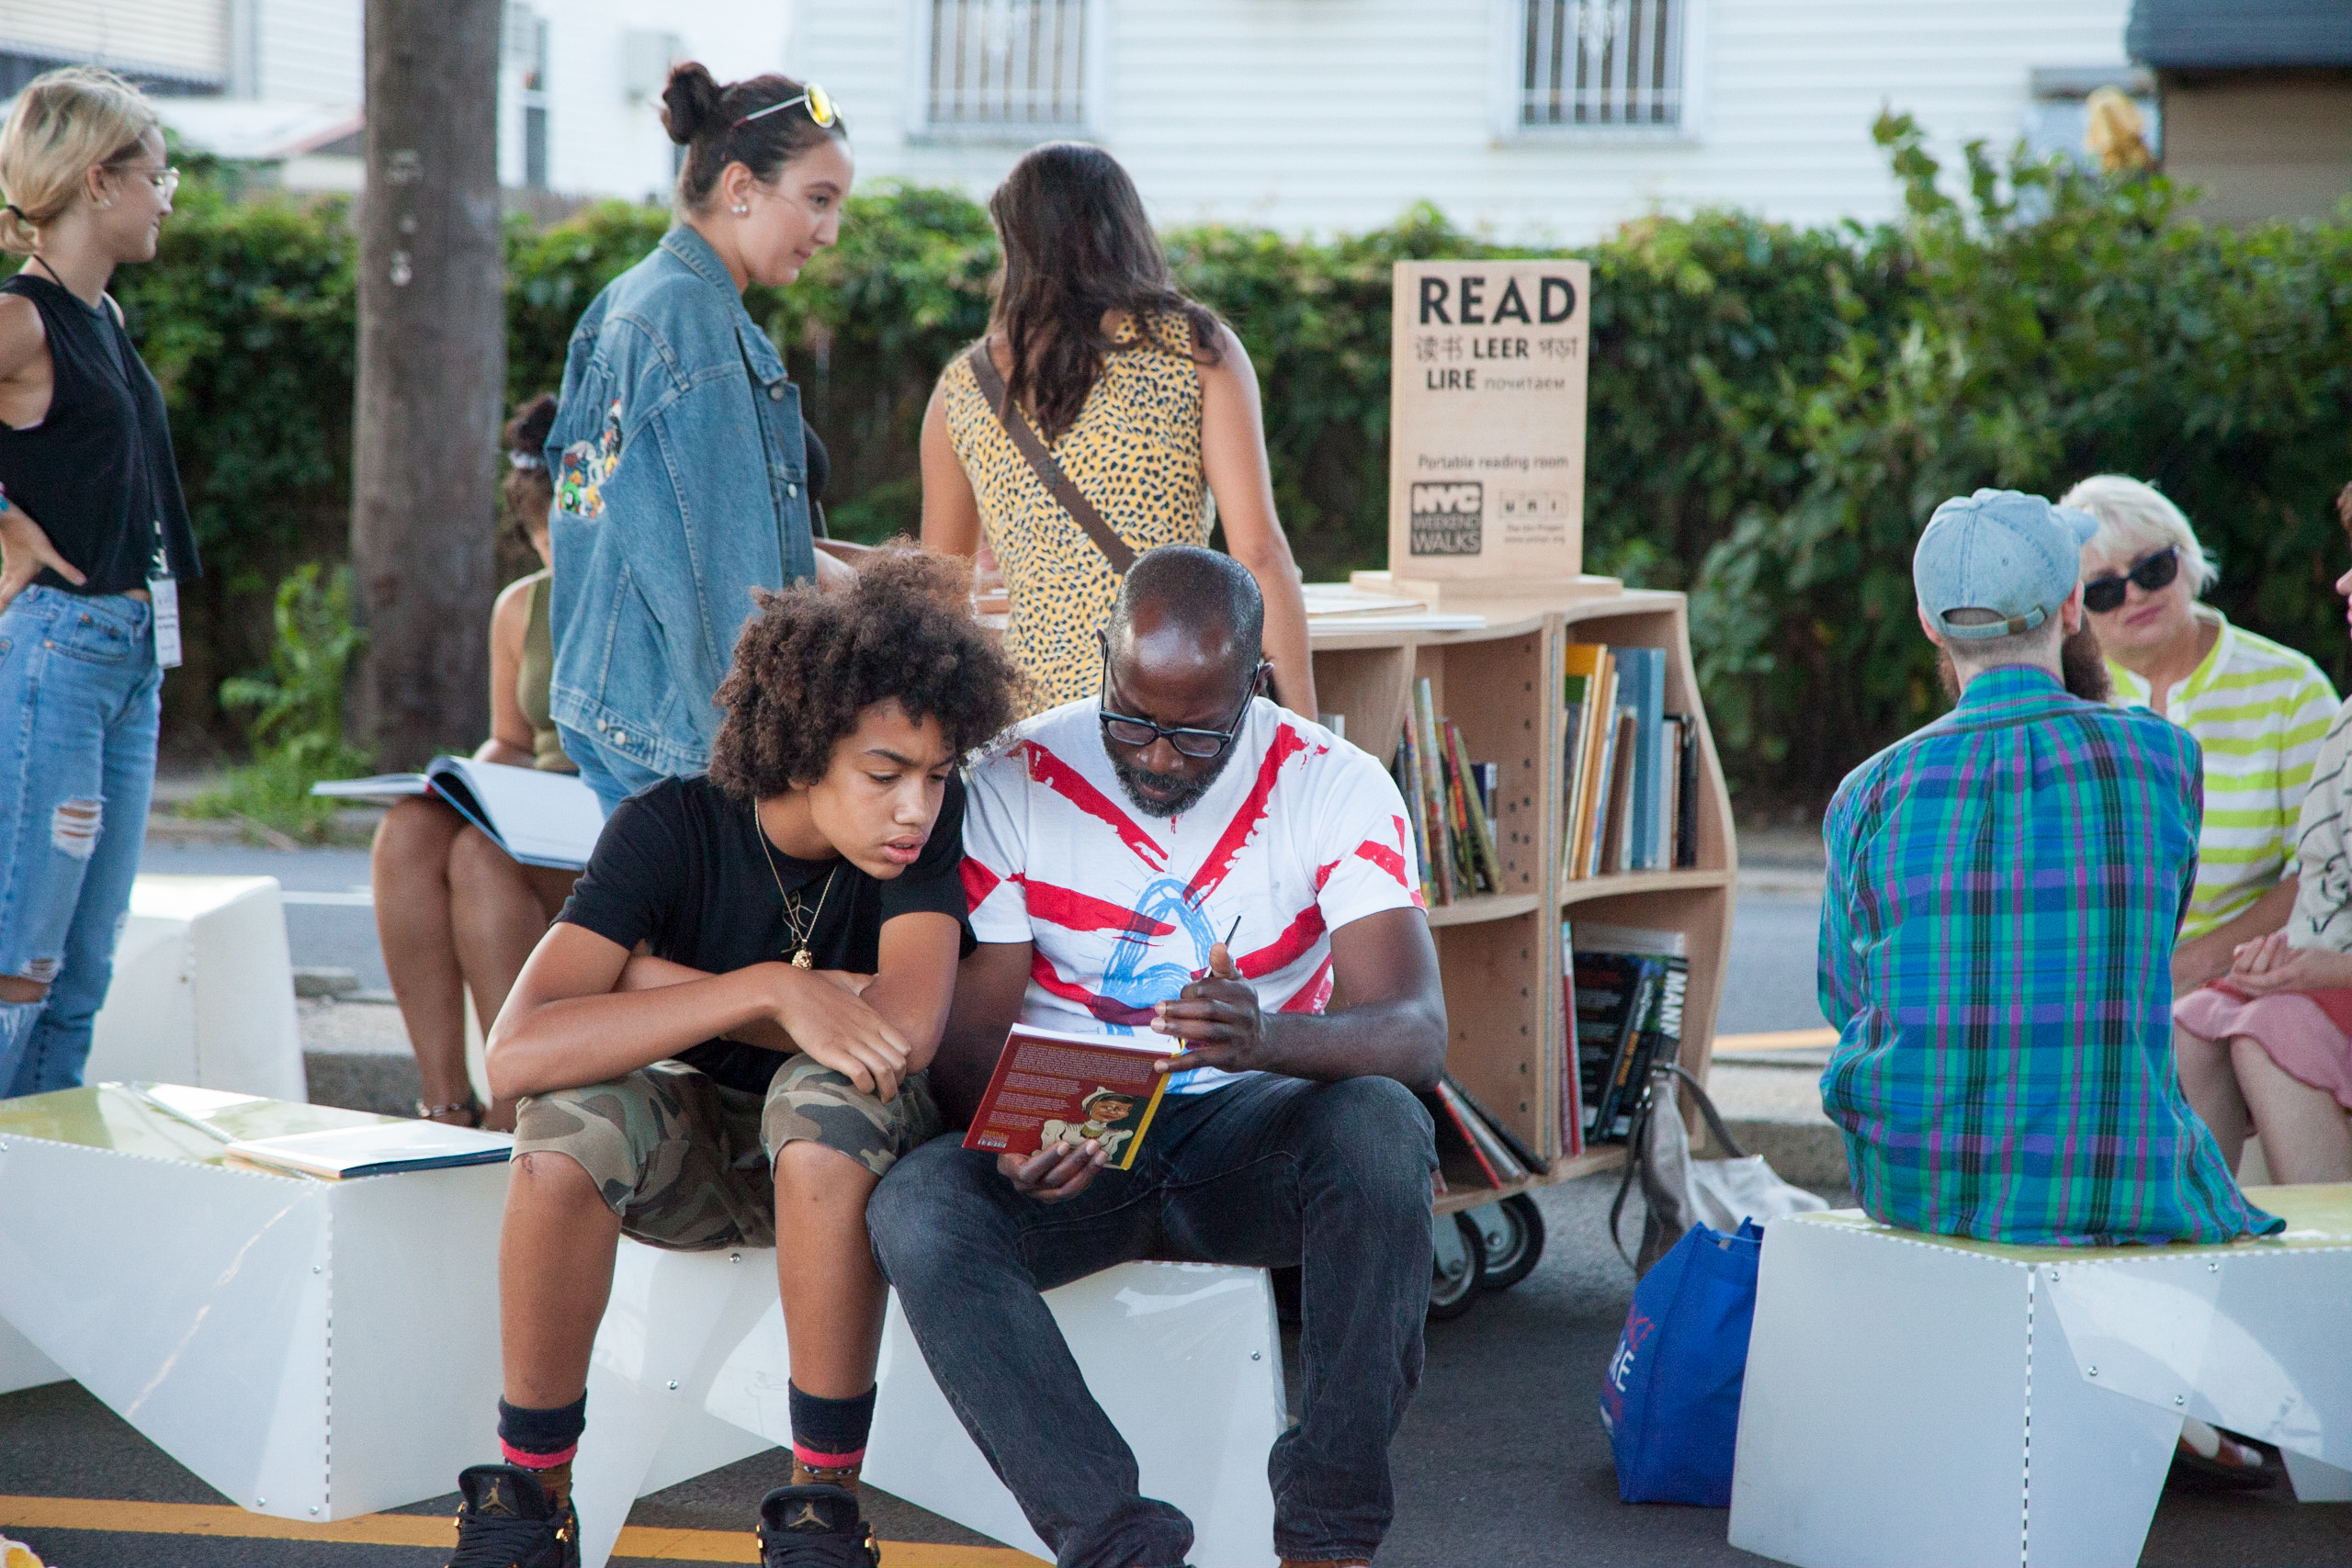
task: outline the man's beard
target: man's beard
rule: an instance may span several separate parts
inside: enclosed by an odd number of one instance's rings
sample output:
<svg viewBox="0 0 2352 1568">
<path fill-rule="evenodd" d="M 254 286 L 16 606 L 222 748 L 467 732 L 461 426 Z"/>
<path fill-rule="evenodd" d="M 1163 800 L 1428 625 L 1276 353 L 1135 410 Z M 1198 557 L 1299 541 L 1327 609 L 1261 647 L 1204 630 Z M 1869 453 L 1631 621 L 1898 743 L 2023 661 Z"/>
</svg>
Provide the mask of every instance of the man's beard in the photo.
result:
<svg viewBox="0 0 2352 1568">
<path fill-rule="evenodd" d="M 2111 679 L 2096 633 L 2086 619 L 2080 630 L 2064 638 L 2060 646 L 2061 676 L 2065 690 L 2074 697 L 2102 705 L 2112 700 Z M 1939 648 L 1938 681 L 1948 700 L 1958 701 L 1961 685 L 1949 649 Z"/>
<path fill-rule="evenodd" d="M 1221 776 L 1235 751 L 1229 745 L 1205 773 L 1188 782 L 1178 775 L 1161 773 L 1141 769 L 1114 752 L 1109 756 L 1124 792 L 1134 806 L 1148 816 L 1164 818 L 1177 815 L 1197 803 Z M 1163 802 L 1139 795 L 1136 786 L 1139 782 L 1155 788 L 1172 788 L 1179 792 Z"/>
</svg>

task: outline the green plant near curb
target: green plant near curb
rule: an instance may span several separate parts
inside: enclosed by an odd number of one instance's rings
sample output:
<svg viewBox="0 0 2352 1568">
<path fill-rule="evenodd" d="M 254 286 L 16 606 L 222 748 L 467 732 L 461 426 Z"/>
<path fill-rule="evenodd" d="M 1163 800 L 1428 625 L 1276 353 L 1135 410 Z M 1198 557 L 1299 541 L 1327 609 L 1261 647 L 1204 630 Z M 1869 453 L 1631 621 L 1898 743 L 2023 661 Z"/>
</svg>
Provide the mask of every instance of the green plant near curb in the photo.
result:
<svg viewBox="0 0 2352 1568">
<path fill-rule="evenodd" d="M 277 832 L 315 840 L 324 837 L 337 803 L 311 795 L 313 783 L 367 773 L 373 758 L 345 739 L 344 698 L 350 664 L 366 644 L 368 635 L 351 621 L 352 580 L 348 567 L 337 567 L 322 581 L 322 568 L 314 562 L 300 567 L 279 583 L 274 604 L 275 641 L 267 673 L 232 677 L 220 684 L 220 700 L 225 708 L 253 710 L 247 727 L 254 761 L 232 773 L 223 786 L 191 802 L 190 815 L 239 818 Z"/>
</svg>

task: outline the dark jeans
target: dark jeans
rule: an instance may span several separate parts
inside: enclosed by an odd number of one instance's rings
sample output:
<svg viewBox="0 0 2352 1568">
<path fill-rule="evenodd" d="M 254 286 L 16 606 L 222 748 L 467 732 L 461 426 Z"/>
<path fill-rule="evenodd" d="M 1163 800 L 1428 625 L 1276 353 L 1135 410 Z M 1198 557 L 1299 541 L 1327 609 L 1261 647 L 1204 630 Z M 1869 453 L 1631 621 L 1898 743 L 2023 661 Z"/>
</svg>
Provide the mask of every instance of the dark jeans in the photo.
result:
<svg viewBox="0 0 2352 1568">
<path fill-rule="evenodd" d="M 1387 1449 L 1419 1376 L 1431 1262 L 1432 1123 L 1412 1094 L 1395 1081 L 1373 1077 L 1324 1085 L 1267 1074 L 1161 1103 L 1133 1171 L 1103 1170 L 1078 1198 L 1050 1205 L 1019 1195 L 985 1153 L 963 1150 L 951 1133 L 903 1157 L 876 1190 L 867 1215 L 877 1259 L 899 1297 L 935 1379 L 975 1441 L 1065 1568 L 1160 1568 L 1182 1562 L 1193 1542 L 1192 1524 L 1171 1505 L 1142 1497 L 1133 1453 L 1090 1393 L 1039 1292 L 1125 1261 L 1148 1258 L 1274 1267 L 1303 1263 L 1303 1421 L 1276 1440 L 1268 1465 L 1275 1507 L 1274 1545 L 1283 1557 L 1311 1560 L 1371 1555 L 1393 1517 Z"/>
</svg>

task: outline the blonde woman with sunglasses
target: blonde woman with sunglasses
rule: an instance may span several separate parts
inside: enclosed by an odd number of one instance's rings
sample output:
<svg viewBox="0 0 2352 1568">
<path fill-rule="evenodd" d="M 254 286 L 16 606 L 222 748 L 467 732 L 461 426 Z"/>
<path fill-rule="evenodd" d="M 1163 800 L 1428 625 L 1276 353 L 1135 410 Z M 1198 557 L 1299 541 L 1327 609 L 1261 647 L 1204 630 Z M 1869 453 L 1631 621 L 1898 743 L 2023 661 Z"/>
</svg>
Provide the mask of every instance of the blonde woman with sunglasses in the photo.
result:
<svg viewBox="0 0 2352 1568">
<path fill-rule="evenodd" d="M 2203 748 L 2204 808 L 2196 885 L 2175 952 L 2175 995 L 2182 995 L 2228 970 L 2235 945 L 2279 928 L 2294 905 L 2295 892 L 2293 828 L 2320 745 L 2335 713 L 2336 696 L 2326 678 L 2308 657 L 2232 624 L 2219 610 L 2198 600 L 2219 576 L 2181 510 L 2153 485 L 2121 475 L 2098 475 L 2076 483 L 2060 503 L 2091 513 L 2100 526 L 2081 555 L 2086 616 L 2107 655 L 2117 704 L 2146 707 L 2188 730 Z"/>
<path fill-rule="evenodd" d="M 0 1098 L 76 1086 L 110 980 L 116 936 L 137 871 L 154 774 L 163 671 L 179 662 L 176 581 L 199 570 L 159 387 L 141 361 L 107 287 L 117 265 L 153 259 L 177 182 L 153 106 L 135 87 L 105 71 L 75 67 L 37 76 L 16 99 L 0 138 L 0 248 L 28 260 L 0 286 Z"/>
<path fill-rule="evenodd" d="M 854 171 L 842 118 L 823 87 L 769 73 L 721 86 L 702 64 L 675 66 L 662 96 L 664 126 L 683 151 L 672 227 L 653 252 L 612 281 L 590 305 L 574 331 L 546 459 L 556 496 L 552 513 L 554 672 L 549 704 L 565 751 L 608 813 L 625 797 L 661 779 L 701 771 L 720 719 L 712 701 L 759 591 L 852 574 L 814 549 L 817 497 L 827 465 L 777 350 L 741 302 L 746 286 L 789 287 L 818 252 L 835 243 Z"/>
</svg>

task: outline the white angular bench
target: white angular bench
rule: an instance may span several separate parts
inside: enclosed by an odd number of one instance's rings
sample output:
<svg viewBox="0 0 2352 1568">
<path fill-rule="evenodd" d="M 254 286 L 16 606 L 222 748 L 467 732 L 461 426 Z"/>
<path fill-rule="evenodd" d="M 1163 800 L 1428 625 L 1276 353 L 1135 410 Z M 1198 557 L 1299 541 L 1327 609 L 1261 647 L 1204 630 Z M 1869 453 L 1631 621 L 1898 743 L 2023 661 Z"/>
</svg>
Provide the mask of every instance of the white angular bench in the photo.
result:
<svg viewBox="0 0 2352 1568">
<path fill-rule="evenodd" d="M 497 1460 L 494 1402 L 500 1381 L 496 1249 L 509 1175 L 498 1165 L 328 1182 L 225 1163 L 220 1144 L 116 1086 L 0 1101 L 0 1393 L 70 1376 L 199 1478 L 247 1510 L 305 1522 L 344 1519 L 448 1493 L 461 1467 Z M 1279 1335 L 1263 1269 L 1136 1262 L 1051 1292 L 1046 1297 L 1102 1406 L 1136 1448 L 1146 1492 L 1182 1506 L 1198 1529 L 1194 1560 L 1229 1568 L 1273 1563 L 1266 1452 L 1286 1424 Z M 604 1568 L 635 1498 L 790 1440 L 787 1354 L 771 1249 L 674 1253 L 624 1240 L 592 1362 L 588 1425 L 574 1468 L 585 1568 Z M 893 1299 L 886 1331 L 866 1477 L 878 1487 L 1010 1544 L 1050 1558 L 939 1393 Z M 258 1137 L 387 1120 L 360 1112 L 262 1100 L 209 1116 L 224 1132 Z M 104 1246 L 92 1245 L 90 1215 L 106 1215 Z"/>
<path fill-rule="evenodd" d="M 145 875 L 136 878 L 106 1003 L 95 1019 L 93 1049 L 83 1081 L 142 1080 L 219 1089 L 300 1103 L 308 1095 L 279 884 L 272 876 Z"/>
<path fill-rule="evenodd" d="M 1045 1295 L 1096 1399 L 1136 1450 L 1145 1493 L 1181 1506 L 1197 1529 L 1191 1560 L 1225 1568 L 1270 1568 L 1275 1562 L 1266 1453 L 1286 1424 L 1278 1326 L 1264 1269 L 1143 1261 L 1122 1265 Z M 787 1344 L 775 1292 L 773 1250 L 670 1253 L 625 1241 L 591 1368 L 588 1427 L 574 1462 L 574 1495 L 581 1517 L 583 1568 L 604 1568 L 633 1499 L 790 1439 Z M 885 1330 L 873 1432 L 863 1476 L 876 1487 L 1047 1561 L 1053 1557 L 969 1438 L 931 1376 L 893 1294 Z"/>
<path fill-rule="evenodd" d="M 2186 1416 L 2278 1445 L 2301 1500 L 2352 1500 L 2352 1357 L 2345 1351 L 2345 1311 L 2352 1297 L 2352 1185 L 2248 1189 L 2253 1202 L 2290 1222 L 2285 1237 L 2229 1246 L 2095 1249 L 2004 1247 L 1893 1230 L 1850 1210 L 1776 1220 L 1765 1244 L 1741 1408 L 1729 1529 L 1730 1545 L 1806 1568 L 1934 1562 L 1952 1568 L 2108 1568 L 2137 1562 Z"/>
<path fill-rule="evenodd" d="M 303 1522 L 345 1519 L 449 1492 L 459 1466 L 496 1460 L 494 1397 L 500 1377 L 495 1253 L 508 1177 L 498 1165 L 329 1182 L 225 1163 L 220 1144 L 117 1088 L 95 1087 L 0 1102 L 0 1358 L 25 1383 L 71 1376 L 155 1445 L 242 1507 Z M 263 1136 L 387 1121 L 362 1112 L 264 1100 L 220 1111 L 209 1119 L 238 1136 Z"/>
</svg>

